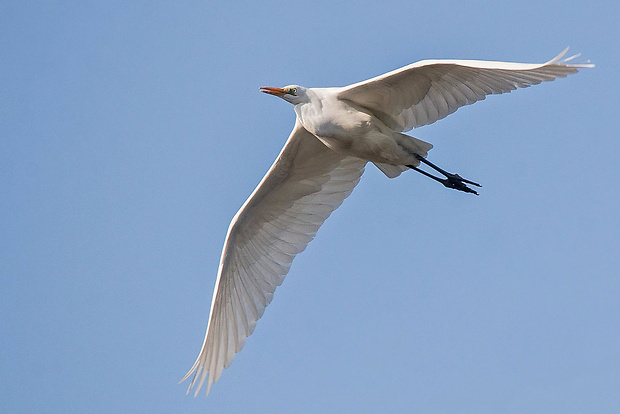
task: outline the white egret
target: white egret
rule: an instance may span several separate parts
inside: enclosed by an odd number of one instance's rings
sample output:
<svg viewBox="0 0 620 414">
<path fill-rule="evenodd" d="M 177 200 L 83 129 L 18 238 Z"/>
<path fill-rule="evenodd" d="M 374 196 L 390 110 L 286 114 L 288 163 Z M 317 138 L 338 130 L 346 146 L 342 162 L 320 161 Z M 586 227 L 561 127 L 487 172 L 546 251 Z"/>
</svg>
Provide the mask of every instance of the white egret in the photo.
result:
<svg viewBox="0 0 620 414">
<path fill-rule="evenodd" d="M 182 381 L 194 373 L 188 392 L 196 385 L 196 396 L 207 378 L 206 394 L 240 350 L 286 275 L 295 256 L 305 249 L 327 217 L 343 202 L 359 181 L 367 162 L 372 162 L 390 179 L 409 168 L 417 170 L 450 188 L 475 193 L 468 185 L 479 185 L 449 173 L 424 159 L 433 145 L 402 133 L 416 127 L 430 124 L 449 115 L 461 107 L 485 99 L 486 95 L 505 93 L 577 72 L 578 68 L 592 67 L 592 64 L 569 64 L 570 58 L 561 60 L 567 50 L 545 64 L 532 64 L 468 60 L 424 60 L 359 83 L 344 87 L 310 88 L 294 85 L 281 88 L 261 87 L 262 92 L 277 96 L 293 104 L 297 123 L 280 154 L 265 176 L 232 220 L 225 240 L 212 302 L 206 335 L 198 358 Z M 419 169 L 420 162 L 427 164 L 445 177 L 437 177 Z"/>
</svg>

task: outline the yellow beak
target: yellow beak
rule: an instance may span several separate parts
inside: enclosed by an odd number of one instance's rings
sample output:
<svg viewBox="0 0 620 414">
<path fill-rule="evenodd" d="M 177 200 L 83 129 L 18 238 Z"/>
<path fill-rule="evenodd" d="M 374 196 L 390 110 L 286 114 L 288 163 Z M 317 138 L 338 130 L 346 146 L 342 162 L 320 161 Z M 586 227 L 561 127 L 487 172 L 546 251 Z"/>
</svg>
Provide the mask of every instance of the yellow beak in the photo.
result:
<svg viewBox="0 0 620 414">
<path fill-rule="evenodd" d="M 277 96 L 281 96 L 286 94 L 285 90 L 283 88 L 275 87 L 262 87 L 260 88 L 261 92 Z"/>
</svg>

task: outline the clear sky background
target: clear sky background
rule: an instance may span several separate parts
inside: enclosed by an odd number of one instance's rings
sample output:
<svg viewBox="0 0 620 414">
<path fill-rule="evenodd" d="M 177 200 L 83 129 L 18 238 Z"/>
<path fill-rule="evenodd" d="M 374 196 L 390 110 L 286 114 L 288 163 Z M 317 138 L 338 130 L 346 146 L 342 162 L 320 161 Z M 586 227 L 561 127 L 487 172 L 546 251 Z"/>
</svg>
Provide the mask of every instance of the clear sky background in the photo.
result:
<svg viewBox="0 0 620 414">
<path fill-rule="evenodd" d="M 537 1 L 509 2 L 434 1 L 182 2 L 38 2 L 4 1 L 0 4 L 0 411 L 6 413 L 381 413 L 620 413 L 620 145 L 618 139 L 620 4 L 616 1 Z M 244 348 L 207 397 L 185 397 L 186 384 L 176 385 L 195 360 L 202 342 L 222 245 L 229 221 L 277 156 L 295 121 L 290 104 L 258 92 L 259 86 L 339 86 L 353 83 L 428 57 L 545 62 L 567 46 L 598 65 L 570 77 L 482 101 L 412 134 L 434 144 L 430 160 L 483 184 L 480 197 L 449 190 L 412 171 L 390 181 L 370 164 L 360 184 L 294 263 L 290 273 Z"/>
</svg>

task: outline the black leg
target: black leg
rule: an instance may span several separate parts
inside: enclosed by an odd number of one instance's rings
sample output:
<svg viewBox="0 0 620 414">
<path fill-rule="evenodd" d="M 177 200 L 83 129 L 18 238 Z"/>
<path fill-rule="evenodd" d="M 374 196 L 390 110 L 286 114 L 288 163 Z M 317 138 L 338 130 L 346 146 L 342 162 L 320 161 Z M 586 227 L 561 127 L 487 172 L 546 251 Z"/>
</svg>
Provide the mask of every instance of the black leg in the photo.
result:
<svg viewBox="0 0 620 414">
<path fill-rule="evenodd" d="M 465 192 L 472 193 L 478 195 L 476 191 L 468 187 L 465 183 L 480 187 L 482 186 L 475 182 L 465 179 L 464 179 L 457 174 L 453 174 L 446 171 L 435 165 L 421 156 L 416 154 L 416 158 L 421 162 L 427 165 L 440 173 L 446 177 L 445 179 L 432 175 L 421 169 L 412 165 L 408 165 L 406 166 L 444 185 L 445 187 L 454 189 Z"/>
<path fill-rule="evenodd" d="M 454 177 L 458 180 L 479 187 L 481 187 L 481 185 L 475 182 L 465 179 L 464 179 L 457 174 L 453 174 L 449 173 L 432 163 L 421 156 L 417 154 L 416 153 L 416 158 L 421 162 L 429 166 L 447 177 Z"/>
</svg>

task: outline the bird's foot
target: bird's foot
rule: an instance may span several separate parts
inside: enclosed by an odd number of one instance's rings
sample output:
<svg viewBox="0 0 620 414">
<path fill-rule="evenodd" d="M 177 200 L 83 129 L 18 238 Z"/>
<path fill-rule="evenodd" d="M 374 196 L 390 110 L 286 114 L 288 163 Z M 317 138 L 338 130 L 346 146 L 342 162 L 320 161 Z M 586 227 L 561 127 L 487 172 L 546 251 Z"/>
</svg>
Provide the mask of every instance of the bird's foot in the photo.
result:
<svg viewBox="0 0 620 414">
<path fill-rule="evenodd" d="M 410 168 L 444 185 L 445 187 L 477 195 L 478 193 L 466 185 L 469 184 L 477 187 L 481 187 L 481 185 L 475 182 L 463 178 L 459 175 L 450 173 L 435 165 L 416 153 L 416 158 L 421 162 L 429 166 L 444 175 L 446 178 L 437 177 L 419 168 L 412 165 L 406 165 Z"/>
<path fill-rule="evenodd" d="M 466 183 L 479 187 L 481 187 L 481 185 L 472 181 L 463 178 L 459 176 L 461 175 L 448 173 L 444 175 L 448 178 L 444 179 L 439 178 L 437 181 L 441 182 L 445 187 L 450 188 L 469 193 L 474 193 L 472 194 L 479 195 L 476 191 L 467 186 Z"/>
</svg>

